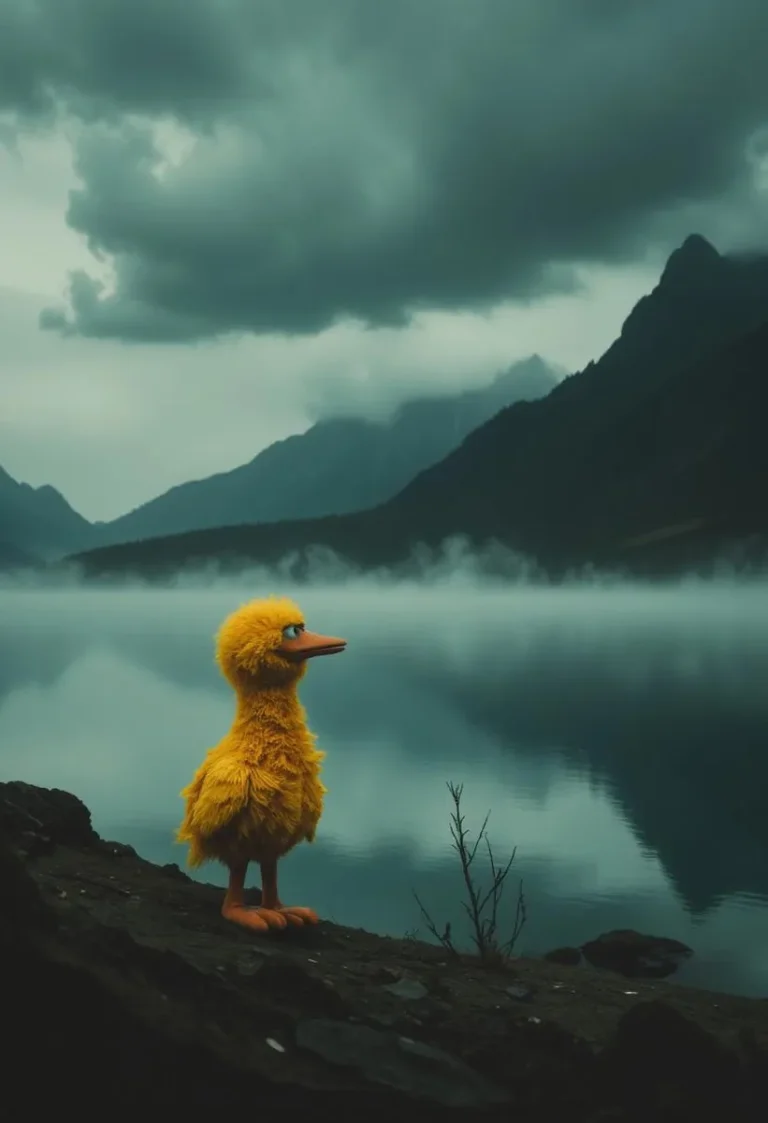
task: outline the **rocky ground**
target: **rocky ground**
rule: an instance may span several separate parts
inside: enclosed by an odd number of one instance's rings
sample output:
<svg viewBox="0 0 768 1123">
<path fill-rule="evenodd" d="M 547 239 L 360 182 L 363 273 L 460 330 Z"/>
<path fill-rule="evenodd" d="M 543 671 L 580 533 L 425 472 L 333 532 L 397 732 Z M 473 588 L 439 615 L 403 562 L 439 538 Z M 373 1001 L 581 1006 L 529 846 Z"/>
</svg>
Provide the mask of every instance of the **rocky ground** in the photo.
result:
<svg viewBox="0 0 768 1123">
<path fill-rule="evenodd" d="M 12 783 L 0 785 L 0 1008 L 6 1039 L 0 1066 L 0 1114 L 11 1120 L 76 1109 L 81 1118 L 122 1118 L 160 1109 L 202 1119 L 210 1111 L 332 1113 L 338 1118 L 389 1119 L 398 1111 L 428 1119 L 543 1121 L 686 1121 L 720 1116 L 735 1123 L 768 1119 L 768 1001 L 731 997 L 586 966 L 520 958 L 494 970 L 420 942 L 384 938 L 330 924 L 258 938 L 220 919 L 221 890 L 191 881 L 176 866 L 157 867 L 139 858 L 130 847 L 98 839 L 83 803 L 66 793 Z M 682 949 L 629 936 L 604 937 L 585 953 L 631 974 L 664 973 Z"/>
</svg>

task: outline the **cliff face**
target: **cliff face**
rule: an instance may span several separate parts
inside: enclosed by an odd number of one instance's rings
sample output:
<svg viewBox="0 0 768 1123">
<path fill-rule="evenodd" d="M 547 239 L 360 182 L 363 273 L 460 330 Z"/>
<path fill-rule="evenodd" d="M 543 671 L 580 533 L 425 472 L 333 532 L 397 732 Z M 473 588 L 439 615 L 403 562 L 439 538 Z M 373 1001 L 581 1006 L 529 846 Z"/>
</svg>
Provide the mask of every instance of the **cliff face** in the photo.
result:
<svg viewBox="0 0 768 1123">
<path fill-rule="evenodd" d="M 759 1119 L 768 1087 L 768 1003 L 676 988 L 542 961 L 513 960 L 505 970 L 483 968 L 469 957 L 450 959 L 443 950 L 408 940 L 390 940 L 324 923 L 315 930 L 261 941 L 224 923 L 219 917 L 220 891 L 191 881 L 175 866 L 158 868 L 140 859 L 131 848 L 103 841 L 92 831 L 88 810 L 70 794 L 12 783 L 0 785 L 0 983 L 6 1040 L 0 1100 L 8 1118 L 73 1107 L 126 1118 L 139 1111 L 173 1108 L 175 1118 L 228 1109 L 348 1118 L 390 1119 L 397 1111 L 427 1119 L 602 1120 L 690 1120 L 716 1112 L 732 1121 Z"/>
</svg>

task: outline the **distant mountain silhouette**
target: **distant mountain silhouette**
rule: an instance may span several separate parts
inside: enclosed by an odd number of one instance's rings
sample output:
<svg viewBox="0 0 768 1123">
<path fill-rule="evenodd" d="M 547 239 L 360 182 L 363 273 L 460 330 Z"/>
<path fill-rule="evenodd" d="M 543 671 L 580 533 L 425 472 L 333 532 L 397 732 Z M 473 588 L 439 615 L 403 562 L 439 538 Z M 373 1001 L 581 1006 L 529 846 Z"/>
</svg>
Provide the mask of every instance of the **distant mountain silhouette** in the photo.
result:
<svg viewBox="0 0 768 1123">
<path fill-rule="evenodd" d="M 271 444 L 246 465 L 208 478 L 179 485 L 118 519 L 95 527 L 99 543 L 124 542 L 206 528 L 347 513 L 373 507 L 398 493 L 418 472 L 437 462 L 458 446 L 468 433 L 511 402 L 541 398 L 557 384 L 557 375 L 540 357 L 534 356 L 515 364 L 486 387 L 449 396 L 409 401 L 400 407 L 389 422 L 380 424 L 359 419 L 330 419 L 315 424 L 307 432 Z"/>
<path fill-rule="evenodd" d="M 48 485 L 35 488 L 25 483 L 19 483 L 0 467 L 0 568 L 12 568 L 32 563 L 36 557 L 55 557 L 92 544 L 91 524 L 73 509 L 56 489 Z"/>
<path fill-rule="evenodd" d="M 0 540 L 0 572 L 11 572 L 17 570 L 29 568 L 41 564 L 42 559 L 6 541 Z"/>
<path fill-rule="evenodd" d="M 692 236 L 670 257 L 657 288 L 634 307 L 617 339 L 600 360 L 562 382 L 544 399 L 512 405 L 472 432 L 458 449 L 414 479 L 395 498 L 373 510 L 349 516 L 214 530 L 93 552 L 81 559 L 87 571 L 133 570 L 161 572 L 206 559 L 272 561 L 307 546 L 324 545 L 362 565 L 395 563 L 417 543 L 434 544 L 459 533 L 477 542 L 494 538 L 534 556 L 552 570 L 586 562 L 660 572 L 696 563 L 729 546 L 768 533 L 768 510 L 764 498 L 768 476 L 768 452 L 764 419 L 768 414 L 768 257 L 723 257 L 701 236 Z"/>
</svg>

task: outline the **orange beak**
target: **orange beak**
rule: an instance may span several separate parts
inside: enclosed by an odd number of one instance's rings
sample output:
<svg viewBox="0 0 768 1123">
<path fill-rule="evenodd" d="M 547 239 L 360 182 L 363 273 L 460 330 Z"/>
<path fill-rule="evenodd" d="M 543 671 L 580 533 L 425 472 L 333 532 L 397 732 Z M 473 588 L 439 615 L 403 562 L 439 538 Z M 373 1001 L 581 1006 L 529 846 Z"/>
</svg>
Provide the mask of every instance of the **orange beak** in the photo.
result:
<svg viewBox="0 0 768 1123">
<path fill-rule="evenodd" d="M 346 649 L 346 640 L 340 638 L 326 636 L 304 631 L 293 639 L 284 639 L 279 651 L 293 661 L 302 661 L 316 656 L 340 653 Z"/>
</svg>

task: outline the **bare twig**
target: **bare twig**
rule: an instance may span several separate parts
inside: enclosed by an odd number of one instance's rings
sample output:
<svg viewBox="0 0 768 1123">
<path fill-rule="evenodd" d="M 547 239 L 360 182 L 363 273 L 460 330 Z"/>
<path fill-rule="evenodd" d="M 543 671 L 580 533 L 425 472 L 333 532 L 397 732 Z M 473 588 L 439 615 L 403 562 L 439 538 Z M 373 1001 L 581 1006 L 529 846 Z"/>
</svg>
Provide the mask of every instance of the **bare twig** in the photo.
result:
<svg viewBox="0 0 768 1123">
<path fill-rule="evenodd" d="M 450 953 L 455 956 L 459 956 L 459 952 L 454 945 L 452 939 L 450 922 L 446 922 L 443 932 L 439 932 L 431 916 L 427 911 L 414 889 L 413 894 L 418 905 L 425 924 L 430 934 Z"/>
<path fill-rule="evenodd" d="M 516 847 L 504 867 L 497 866 L 487 832 L 487 826 L 490 816 L 488 812 L 474 841 L 470 841 L 461 807 L 463 786 L 447 782 L 454 806 L 450 821 L 450 829 L 454 848 L 459 858 L 467 898 L 462 903 L 470 922 L 473 942 L 480 958 L 485 964 L 502 962 L 509 957 L 527 920 L 527 914 L 522 879 L 519 883 L 515 918 L 511 933 L 507 939 L 500 943 L 498 928 L 498 912 L 507 879 L 516 856 Z M 441 945 L 454 955 L 459 954 L 452 940 L 450 922 L 441 932 L 419 898 L 414 891 L 414 895 L 428 930 Z M 485 892 L 481 891 L 473 875 L 472 866 L 482 841 L 485 845 L 491 875 L 490 886 Z"/>
</svg>

